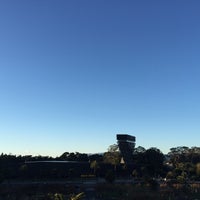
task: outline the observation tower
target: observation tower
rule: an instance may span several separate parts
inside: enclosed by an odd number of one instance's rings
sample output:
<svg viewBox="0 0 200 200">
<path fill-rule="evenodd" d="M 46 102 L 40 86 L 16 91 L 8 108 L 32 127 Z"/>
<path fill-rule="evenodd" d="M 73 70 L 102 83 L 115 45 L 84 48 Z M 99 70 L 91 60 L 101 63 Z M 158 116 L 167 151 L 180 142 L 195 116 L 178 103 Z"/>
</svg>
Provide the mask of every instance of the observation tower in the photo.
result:
<svg viewBox="0 0 200 200">
<path fill-rule="evenodd" d="M 135 136 L 133 136 L 125 134 L 118 134 L 116 135 L 119 148 L 120 151 L 122 155 L 123 161 L 124 159 L 125 164 L 129 164 L 127 165 L 133 164 L 133 154 L 135 146 L 135 142 L 136 140 Z"/>
</svg>

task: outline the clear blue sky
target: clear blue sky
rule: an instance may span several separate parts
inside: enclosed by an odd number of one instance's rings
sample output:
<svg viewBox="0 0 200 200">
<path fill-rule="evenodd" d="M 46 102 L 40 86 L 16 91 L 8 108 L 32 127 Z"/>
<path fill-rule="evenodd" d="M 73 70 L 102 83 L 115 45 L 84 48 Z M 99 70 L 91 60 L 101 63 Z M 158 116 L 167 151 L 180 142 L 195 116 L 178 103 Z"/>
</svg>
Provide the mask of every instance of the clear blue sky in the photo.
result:
<svg viewBox="0 0 200 200">
<path fill-rule="evenodd" d="M 110 144 L 116 143 L 115 134 L 120 133 L 135 135 L 137 146 L 156 147 L 167 153 L 171 147 L 182 146 L 200 146 L 200 16 L 199 12 L 200 1 L 170 0 L 166 1 L 156 0 L 129 0 L 125 1 L 113 0 L 79 0 L 73 1 L 57 0 L 10 0 L 6 1 L 0 0 L 0 146 L 0 153 L 44 155 L 57 156 L 67 151 L 72 152 L 105 152 Z"/>
</svg>

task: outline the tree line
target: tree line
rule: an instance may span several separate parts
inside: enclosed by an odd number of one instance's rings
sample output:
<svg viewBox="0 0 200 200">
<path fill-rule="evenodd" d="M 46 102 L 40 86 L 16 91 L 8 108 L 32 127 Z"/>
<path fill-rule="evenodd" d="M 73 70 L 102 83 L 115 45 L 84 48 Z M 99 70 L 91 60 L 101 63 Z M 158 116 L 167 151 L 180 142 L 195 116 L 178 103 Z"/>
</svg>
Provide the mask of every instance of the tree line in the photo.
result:
<svg viewBox="0 0 200 200">
<path fill-rule="evenodd" d="M 4 154 L 0 154 L 0 182 L 11 179 L 21 179 L 62 178 L 69 179 L 77 177 L 103 177 L 112 182 L 115 177 L 132 177 L 136 180 L 155 179 L 163 179 L 183 183 L 187 181 L 200 181 L 200 147 L 193 147 L 191 148 L 183 146 L 179 147 L 171 148 L 169 153 L 165 155 L 157 148 L 152 148 L 146 149 L 140 146 L 136 148 L 132 156 L 134 161 L 133 165 L 129 166 L 124 163 L 122 156 L 116 144 L 109 147 L 107 152 L 100 154 L 88 154 L 76 152 L 65 152 L 60 156 L 55 158 L 46 156 L 20 156 Z M 38 161 L 55 161 L 57 162 L 40 162 Z M 69 161 L 68 163 L 58 162 L 56 161 Z"/>
</svg>

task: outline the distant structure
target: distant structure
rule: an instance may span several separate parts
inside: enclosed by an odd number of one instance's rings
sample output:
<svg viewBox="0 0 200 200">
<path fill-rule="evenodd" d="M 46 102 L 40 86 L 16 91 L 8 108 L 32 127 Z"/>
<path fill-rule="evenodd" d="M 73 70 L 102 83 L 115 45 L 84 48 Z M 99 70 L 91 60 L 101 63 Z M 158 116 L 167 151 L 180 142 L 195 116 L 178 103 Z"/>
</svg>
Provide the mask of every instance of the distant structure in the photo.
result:
<svg viewBox="0 0 200 200">
<path fill-rule="evenodd" d="M 122 155 L 122 157 L 124 161 L 124 163 L 128 165 L 132 165 L 133 163 L 133 154 L 135 146 L 135 142 L 136 140 L 135 136 L 133 136 L 125 134 L 117 134 L 116 136 L 117 138 L 119 149 Z"/>
</svg>

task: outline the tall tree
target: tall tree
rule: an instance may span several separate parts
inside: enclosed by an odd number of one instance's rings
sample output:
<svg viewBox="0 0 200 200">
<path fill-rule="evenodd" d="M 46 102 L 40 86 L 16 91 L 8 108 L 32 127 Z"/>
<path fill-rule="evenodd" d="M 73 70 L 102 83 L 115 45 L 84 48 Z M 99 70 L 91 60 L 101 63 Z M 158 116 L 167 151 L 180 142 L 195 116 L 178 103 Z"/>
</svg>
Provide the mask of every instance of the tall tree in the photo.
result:
<svg viewBox="0 0 200 200">
<path fill-rule="evenodd" d="M 154 177 L 160 174 L 162 169 L 163 169 L 164 156 L 162 152 L 159 149 L 155 148 L 151 148 L 147 150 L 146 151 L 144 154 L 144 158 L 145 166 L 144 164 L 145 170 L 145 172 L 150 176 L 154 176 Z"/>
<path fill-rule="evenodd" d="M 95 160 L 90 163 L 90 168 L 93 169 L 93 173 L 96 175 L 97 170 L 99 167 L 99 165 L 97 161 Z"/>
<path fill-rule="evenodd" d="M 117 165 L 121 164 L 120 163 L 121 158 L 118 146 L 117 144 L 112 144 L 114 145 L 110 145 L 107 152 L 104 153 L 103 158 L 104 162 L 107 163 L 111 164 L 113 165 L 115 170 L 116 170 Z"/>
</svg>

